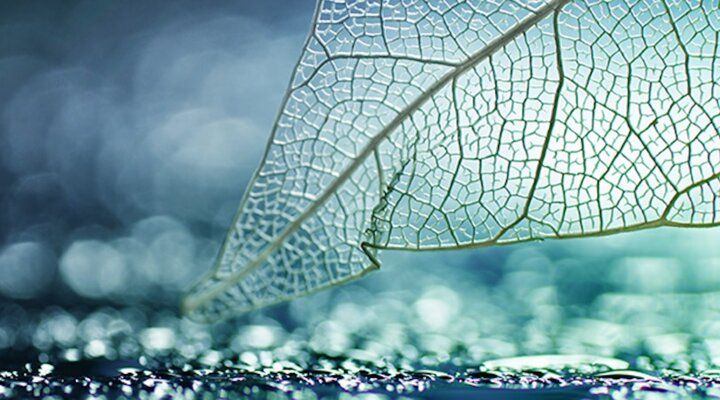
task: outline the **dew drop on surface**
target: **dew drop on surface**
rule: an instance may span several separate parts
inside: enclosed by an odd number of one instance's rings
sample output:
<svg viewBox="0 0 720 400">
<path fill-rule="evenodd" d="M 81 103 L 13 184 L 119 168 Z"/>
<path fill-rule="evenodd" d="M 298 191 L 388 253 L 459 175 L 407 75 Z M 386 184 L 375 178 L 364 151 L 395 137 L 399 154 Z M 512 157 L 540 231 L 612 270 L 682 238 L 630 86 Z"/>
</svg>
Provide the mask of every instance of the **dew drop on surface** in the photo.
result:
<svg viewBox="0 0 720 400">
<path fill-rule="evenodd" d="M 448 382 L 452 382 L 455 378 L 451 375 L 440 371 L 428 370 L 417 370 L 413 373 L 423 377 L 427 377 L 433 380 L 437 380 L 438 379 L 443 380 Z"/>
<path fill-rule="evenodd" d="M 38 374 L 41 376 L 46 376 L 50 374 L 54 371 L 55 367 L 52 364 L 42 363 L 38 369 Z"/>
<path fill-rule="evenodd" d="M 629 363 L 622 360 L 613 358 L 588 355 L 536 355 L 532 356 L 513 357 L 487 361 L 481 365 L 491 370 L 505 368 L 515 370 L 538 369 L 548 368 L 555 369 L 564 369 L 579 368 L 585 366 L 602 366 L 611 369 L 625 369 L 629 367 Z"/>
<path fill-rule="evenodd" d="M 640 371 L 628 369 L 619 369 L 598 373 L 593 376 L 600 378 L 612 379 L 621 380 L 632 380 L 655 381 L 661 381 L 656 377 Z"/>
<path fill-rule="evenodd" d="M 221 353 L 217 351 L 209 351 L 204 355 L 200 358 L 199 362 L 204 365 L 208 366 L 212 366 L 216 365 L 221 361 L 222 357 L 222 353 Z"/>
</svg>

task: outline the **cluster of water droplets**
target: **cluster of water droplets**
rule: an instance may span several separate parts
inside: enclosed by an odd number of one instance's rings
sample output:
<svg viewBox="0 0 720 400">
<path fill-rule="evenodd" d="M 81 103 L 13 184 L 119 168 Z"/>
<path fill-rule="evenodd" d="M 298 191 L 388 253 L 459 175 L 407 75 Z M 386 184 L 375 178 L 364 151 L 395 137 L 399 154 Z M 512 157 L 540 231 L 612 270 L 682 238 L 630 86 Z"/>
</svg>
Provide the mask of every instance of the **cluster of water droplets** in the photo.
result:
<svg viewBox="0 0 720 400">
<path fill-rule="evenodd" d="M 419 274 L 417 269 L 391 272 L 399 282 L 416 280 L 406 291 L 376 274 L 364 285 L 353 285 L 233 321 L 201 326 L 170 311 L 138 306 L 30 309 L 11 304 L 0 306 L 0 353 L 4 359 L 0 373 L 0 396 L 59 398 L 89 396 L 100 398 L 162 398 L 169 396 L 192 398 L 313 398 L 367 396 L 371 398 L 390 398 L 419 395 L 454 396 L 524 390 L 560 397 L 636 398 L 648 394 L 668 398 L 695 395 L 720 398 L 720 374 L 714 330 L 718 315 L 718 293 L 677 294 L 604 293 L 582 308 L 558 302 L 560 285 L 524 287 L 531 274 L 522 279 L 506 277 L 494 286 L 469 287 L 462 272 L 453 277 Z M 526 258 L 541 262 L 537 253 L 524 252 Z M 441 267 L 431 262 L 419 271 Z"/>
</svg>

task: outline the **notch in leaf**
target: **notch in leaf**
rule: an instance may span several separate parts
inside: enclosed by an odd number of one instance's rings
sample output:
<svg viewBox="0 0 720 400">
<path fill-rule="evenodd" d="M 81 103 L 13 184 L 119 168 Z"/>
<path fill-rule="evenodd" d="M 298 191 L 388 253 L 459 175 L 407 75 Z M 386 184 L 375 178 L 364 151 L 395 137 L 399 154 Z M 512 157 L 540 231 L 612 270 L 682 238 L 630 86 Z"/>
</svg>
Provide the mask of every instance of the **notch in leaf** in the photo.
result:
<svg viewBox="0 0 720 400">
<path fill-rule="evenodd" d="M 431 250 L 489 246 L 546 238 L 566 238 L 603 235 L 662 226 L 716 226 L 720 220 L 720 58 L 718 54 L 720 11 L 708 1 L 605 0 L 487 1 L 372 1 L 347 2 L 319 1 L 312 28 L 285 97 L 263 160 L 246 192 L 213 271 L 184 298 L 184 310 L 197 320 L 210 321 L 300 296 L 354 279 L 379 266 L 375 256 L 379 249 Z"/>
</svg>

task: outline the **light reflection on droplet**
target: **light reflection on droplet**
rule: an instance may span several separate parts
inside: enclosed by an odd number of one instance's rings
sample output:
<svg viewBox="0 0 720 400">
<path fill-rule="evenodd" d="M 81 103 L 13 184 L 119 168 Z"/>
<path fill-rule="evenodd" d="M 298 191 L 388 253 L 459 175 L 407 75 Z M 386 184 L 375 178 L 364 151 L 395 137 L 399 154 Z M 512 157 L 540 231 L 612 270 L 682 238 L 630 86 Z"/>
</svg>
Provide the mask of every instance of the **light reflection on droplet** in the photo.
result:
<svg viewBox="0 0 720 400">
<path fill-rule="evenodd" d="M 108 357 L 108 346 L 103 340 L 95 339 L 87 343 L 85 347 L 84 352 L 87 357 L 91 358 Z"/>
<path fill-rule="evenodd" d="M 140 339 L 143 346 L 149 350 L 158 351 L 168 350 L 174 346 L 175 342 L 175 334 L 170 328 L 154 327 L 152 328 L 147 328 L 140 333 Z"/>
<path fill-rule="evenodd" d="M 483 366 L 489 369 L 507 368 L 517 370 L 544 368 L 560 369 L 577 367 L 585 365 L 600 365 L 612 369 L 627 369 L 630 365 L 625 361 L 613 358 L 588 355 L 537 355 L 531 356 L 514 357 L 483 362 Z"/>
<path fill-rule="evenodd" d="M 253 348 L 262 349 L 270 347 L 280 339 L 282 334 L 278 328 L 262 325 L 251 325 L 242 329 L 235 340 L 239 342 L 236 346 L 239 347 L 243 345 Z"/>
</svg>

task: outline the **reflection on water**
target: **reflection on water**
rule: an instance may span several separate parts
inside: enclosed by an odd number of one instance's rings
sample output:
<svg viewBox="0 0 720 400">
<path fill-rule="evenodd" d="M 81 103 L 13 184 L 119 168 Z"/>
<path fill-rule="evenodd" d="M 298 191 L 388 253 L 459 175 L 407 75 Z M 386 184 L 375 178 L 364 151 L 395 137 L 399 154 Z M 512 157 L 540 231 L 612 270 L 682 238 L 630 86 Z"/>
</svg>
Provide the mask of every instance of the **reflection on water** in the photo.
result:
<svg viewBox="0 0 720 400">
<path fill-rule="evenodd" d="M 718 238 L 718 231 L 677 231 L 668 230 L 597 239 L 537 243 L 482 251 L 428 254 L 386 253 L 384 268 L 353 284 L 212 326 L 201 325 L 179 318 L 172 308 L 153 306 L 152 301 L 139 301 L 132 290 L 126 297 L 117 288 L 116 305 L 99 308 L 80 302 L 77 306 L 33 308 L 6 300 L 0 311 L 0 395 L 94 395 L 156 398 L 165 395 L 247 397 L 308 398 L 370 394 L 375 398 L 409 395 L 460 397 L 472 394 L 515 396 L 519 393 L 556 398 L 661 396 L 666 399 L 691 394 L 720 397 L 720 286 L 713 285 L 720 269 L 720 249 L 707 245 Z M 157 263 L 170 244 L 156 245 L 168 235 L 185 244 L 186 252 L 176 251 L 176 262 L 189 263 L 198 255 L 192 243 L 199 241 L 178 223 L 163 218 L 140 222 L 129 236 L 81 245 L 147 266 Z M 164 283 L 162 269 L 127 275 L 149 284 L 175 286 L 180 280 L 170 279 Z M 62 265 L 77 257 L 73 245 L 60 258 L 63 277 L 71 277 L 74 270 Z M 117 246 L 133 240 L 136 246 Z"/>
</svg>

